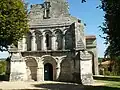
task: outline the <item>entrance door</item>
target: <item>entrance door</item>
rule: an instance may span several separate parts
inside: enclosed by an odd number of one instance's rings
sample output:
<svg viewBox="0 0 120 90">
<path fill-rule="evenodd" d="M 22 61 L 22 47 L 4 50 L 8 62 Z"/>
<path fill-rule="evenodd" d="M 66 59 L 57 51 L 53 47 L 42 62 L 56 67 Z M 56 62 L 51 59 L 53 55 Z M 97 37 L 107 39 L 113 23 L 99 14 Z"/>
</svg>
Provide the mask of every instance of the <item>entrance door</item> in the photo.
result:
<svg viewBox="0 0 120 90">
<path fill-rule="evenodd" d="M 48 63 L 44 65 L 44 80 L 48 80 L 52 81 L 53 79 L 53 68 L 52 64 Z"/>
</svg>

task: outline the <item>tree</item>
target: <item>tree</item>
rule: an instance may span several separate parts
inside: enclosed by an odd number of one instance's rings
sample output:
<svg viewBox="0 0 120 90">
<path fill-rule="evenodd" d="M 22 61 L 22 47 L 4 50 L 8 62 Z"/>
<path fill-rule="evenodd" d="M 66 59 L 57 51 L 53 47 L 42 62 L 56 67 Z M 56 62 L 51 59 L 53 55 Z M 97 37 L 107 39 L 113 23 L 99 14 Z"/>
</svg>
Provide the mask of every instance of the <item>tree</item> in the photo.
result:
<svg viewBox="0 0 120 90">
<path fill-rule="evenodd" d="M 106 36 L 104 37 L 106 40 L 106 44 L 107 44 L 109 45 L 106 51 L 106 55 L 108 55 L 112 57 L 116 56 L 120 56 L 120 22 L 119 24 L 120 20 L 120 0 L 101 0 L 101 2 L 102 4 L 100 8 L 105 12 L 105 17 L 104 15 L 105 22 L 103 24 L 102 30 L 105 35 L 106 33 Z"/>
<path fill-rule="evenodd" d="M 8 50 L 8 46 L 12 44 L 12 43 L 16 45 L 17 45 L 17 42 L 22 38 L 24 34 L 26 34 L 28 30 L 28 26 L 27 13 L 24 5 L 22 1 L 20 0 L 0 0 L 0 51 Z"/>
<path fill-rule="evenodd" d="M 2 61 L 0 61 L 0 74 L 1 74 L 5 73 L 6 69 L 6 61 L 4 60 Z"/>
</svg>

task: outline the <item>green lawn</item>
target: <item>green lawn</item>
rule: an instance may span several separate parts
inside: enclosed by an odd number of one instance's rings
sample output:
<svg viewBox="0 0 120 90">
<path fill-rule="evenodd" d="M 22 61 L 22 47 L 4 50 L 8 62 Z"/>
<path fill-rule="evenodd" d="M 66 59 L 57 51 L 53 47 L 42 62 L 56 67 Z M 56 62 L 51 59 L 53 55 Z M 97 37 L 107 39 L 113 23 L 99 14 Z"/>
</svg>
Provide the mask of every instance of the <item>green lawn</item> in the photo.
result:
<svg viewBox="0 0 120 90">
<path fill-rule="evenodd" d="M 96 82 L 100 83 L 98 82 L 103 83 L 104 83 L 104 86 L 114 88 L 119 88 L 120 90 L 120 81 L 113 81 L 101 80 L 97 80 Z"/>
<path fill-rule="evenodd" d="M 120 90 L 120 81 L 116 81 L 112 80 L 114 81 L 102 80 L 97 80 L 94 82 L 99 83 L 104 83 L 104 85 L 94 86 L 85 86 L 85 90 Z"/>
</svg>

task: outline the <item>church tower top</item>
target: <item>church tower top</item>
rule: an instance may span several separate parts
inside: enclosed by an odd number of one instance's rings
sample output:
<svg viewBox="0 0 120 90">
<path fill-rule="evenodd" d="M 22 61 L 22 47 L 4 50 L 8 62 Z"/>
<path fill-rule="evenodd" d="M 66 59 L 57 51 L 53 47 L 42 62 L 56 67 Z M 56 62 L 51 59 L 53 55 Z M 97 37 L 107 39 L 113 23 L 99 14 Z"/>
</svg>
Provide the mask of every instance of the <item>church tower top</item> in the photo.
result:
<svg viewBox="0 0 120 90">
<path fill-rule="evenodd" d="M 69 9 L 68 11 L 69 7 L 68 4 L 66 0 L 45 0 L 44 4 L 44 8 L 47 9 L 49 9 L 49 16 L 52 17 L 56 18 L 60 16 L 68 16 L 69 14 Z M 46 8 L 46 6 L 47 6 L 47 7 Z"/>
</svg>

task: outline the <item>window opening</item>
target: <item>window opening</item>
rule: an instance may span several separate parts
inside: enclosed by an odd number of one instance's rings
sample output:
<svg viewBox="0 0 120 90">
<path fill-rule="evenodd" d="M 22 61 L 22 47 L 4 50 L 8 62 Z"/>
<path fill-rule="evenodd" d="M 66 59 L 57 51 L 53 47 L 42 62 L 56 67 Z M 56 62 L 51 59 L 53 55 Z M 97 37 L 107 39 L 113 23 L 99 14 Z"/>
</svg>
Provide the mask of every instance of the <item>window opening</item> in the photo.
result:
<svg viewBox="0 0 120 90">
<path fill-rule="evenodd" d="M 50 46 L 49 41 L 50 43 L 49 39 L 50 41 L 49 36 L 50 35 L 46 34 L 46 44 L 47 48 Z"/>
</svg>

